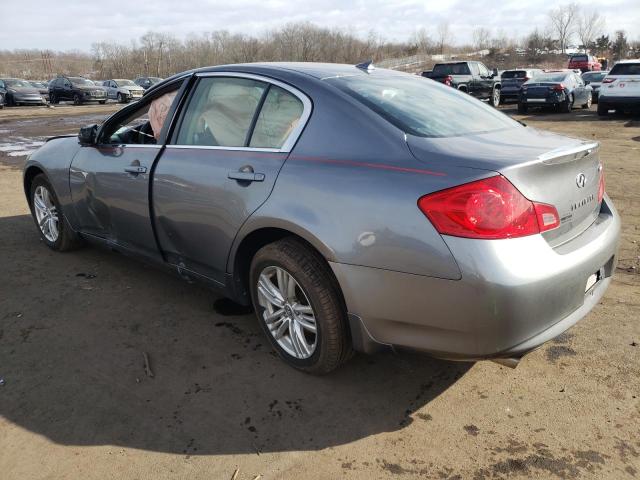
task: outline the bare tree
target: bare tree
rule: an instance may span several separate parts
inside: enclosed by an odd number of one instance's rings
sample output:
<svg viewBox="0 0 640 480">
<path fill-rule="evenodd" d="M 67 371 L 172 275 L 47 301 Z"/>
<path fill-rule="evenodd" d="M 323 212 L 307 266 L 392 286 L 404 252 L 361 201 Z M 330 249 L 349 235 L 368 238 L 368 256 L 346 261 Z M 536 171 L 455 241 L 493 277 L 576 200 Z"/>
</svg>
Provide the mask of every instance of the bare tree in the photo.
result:
<svg viewBox="0 0 640 480">
<path fill-rule="evenodd" d="M 449 45 L 452 41 L 449 23 L 445 21 L 439 24 L 437 28 L 437 35 L 439 51 L 441 55 L 444 53 L 444 49 L 445 45 Z"/>
<path fill-rule="evenodd" d="M 578 5 L 575 3 L 569 3 L 571 4 L 561 6 L 549 12 L 550 27 L 558 39 L 562 53 L 565 53 L 567 44 L 571 38 L 575 31 L 577 16 L 579 9 Z"/>
<path fill-rule="evenodd" d="M 478 27 L 473 30 L 472 36 L 473 40 L 473 45 L 476 50 L 483 50 L 488 49 L 491 45 L 491 39 L 490 41 L 491 34 L 489 30 L 483 27 Z"/>
<path fill-rule="evenodd" d="M 578 17 L 576 29 L 581 43 L 586 50 L 592 47 L 595 39 L 604 31 L 605 19 L 596 10 L 588 11 L 584 10 Z"/>
<path fill-rule="evenodd" d="M 425 54 L 430 52 L 433 48 L 433 42 L 426 29 L 424 27 L 414 32 L 410 40 L 416 47 L 418 52 Z"/>
</svg>

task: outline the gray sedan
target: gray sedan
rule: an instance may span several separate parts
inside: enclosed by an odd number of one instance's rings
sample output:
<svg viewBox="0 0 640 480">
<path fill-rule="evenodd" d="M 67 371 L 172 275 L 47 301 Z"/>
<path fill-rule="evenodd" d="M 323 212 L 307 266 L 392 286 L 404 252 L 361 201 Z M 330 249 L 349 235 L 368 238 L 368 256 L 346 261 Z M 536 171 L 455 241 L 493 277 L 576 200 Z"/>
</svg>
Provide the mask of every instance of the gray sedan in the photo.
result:
<svg viewBox="0 0 640 480">
<path fill-rule="evenodd" d="M 127 103 L 133 100 L 139 100 L 144 93 L 144 88 L 134 83 L 133 81 L 125 79 L 113 79 L 102 82 L 102 86 L 106 87 L 107 93 L 107 97 L 118 101 L 118 103 Z"/>
<path fill-rule="evenodd" d="M 45 105 L 46 101 L 41 92 L 26 80 L 14 78 L 4 78 L 0 80 L 0 88 L 4 88 L 6 90 L 5 99 L 5 103 L 10 106 L 27 105 Z"/>
<path fill-rule="evenodd" d="M 492 359 L 515 365 L 521 356 L 570 328 L 597 304 L 610 283 L 616 264 L 621 220 L 605 191 L 598 143 L 533 130 L 457 90 L 407 74 L 361 66 L 283 63 L 222 66 L 184 72 L 150 88 L 140 102 L 127 106 L 99 125 L 85 126 L 77 137 L 54 137 L 27 159 L 23 184 L 38 231 L 47 246 L 61 252 L 89 242 L 147 260 L 188 280 L 202 281 L 240 304 L 253 306 L 262 329 L 277 353 L 291 366 L 312 373 L 327 373 L 346 361 L 354 350 L 367 353 L 390 347 L 408 347 L 442 358 L 462 360 Z"/>
</svg>

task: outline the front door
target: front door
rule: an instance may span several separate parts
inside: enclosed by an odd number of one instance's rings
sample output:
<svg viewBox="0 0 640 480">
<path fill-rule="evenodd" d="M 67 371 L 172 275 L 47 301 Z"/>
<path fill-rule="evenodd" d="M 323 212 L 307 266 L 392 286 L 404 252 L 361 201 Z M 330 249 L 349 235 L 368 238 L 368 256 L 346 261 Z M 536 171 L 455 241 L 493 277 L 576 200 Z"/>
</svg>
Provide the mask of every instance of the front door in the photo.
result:
<svg viewBox="0 0 640 480">
<path fill-rule="evenodd" d="M 167 260 L 187 272 L 194 272 L 224 285 L 228 255 L 233 241 L 242 224 L 269 196 L 279 171 L 310 112 L 310 104 L 307 98 L 289 87 L 274 81 L 254 77 L 248 78 L 238 74 L 209 74 L 200 77 L 178 123 L 179 127 L 157 164 L 152 185 L 155 219 L 159 244 Z"/>
<path fill-rule="evenodd" d="M 74 158 L 70 170 L 70 189 L 81 232 L 92 235 L 137 254 L 155 259 L 160 259 L 151 223 L 149 203 L 149 186 L 152 167 L 161 149 L 156 140 L 147 117 L 150 101 L 142 105 L 134 105 L 124 109 L 106 123 L 100 134 L 97 145 L 83 147 Z"/>
</svg>

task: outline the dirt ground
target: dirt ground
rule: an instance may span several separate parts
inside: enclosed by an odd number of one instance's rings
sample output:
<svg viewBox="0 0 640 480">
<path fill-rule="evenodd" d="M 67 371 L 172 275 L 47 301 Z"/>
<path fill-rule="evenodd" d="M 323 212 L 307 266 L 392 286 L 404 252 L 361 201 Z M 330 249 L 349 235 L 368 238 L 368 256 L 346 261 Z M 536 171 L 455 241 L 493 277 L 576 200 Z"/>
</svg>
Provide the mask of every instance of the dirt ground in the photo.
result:
<svg viewBox="0 0 640 480">
<path fill-rule="evenodd" d="M 253 315 L 226 311 L 210 292 L 113 253 L 92 248 L 65 254 L 50 252 L 39 239 L 22 192 L 20 167 L 27 153 L 48 135 L 77 131 L 82 124 L 97 122 L 117 106 L 94 106 L 18 116 L 9 109 L 0 113 L 0 378 L 0 477 L 4 480 L 55 479 L 229 479 L 238 467 L 238 480 L 252 479 L 260 473 L 264 479 L 393 478 L 476 479 L 507 478 L 578 478 L 611 479 L 640 478 L 640 142 L 640 120 L 626 116 L 599 120 L 594 109 L 563 114 L 533 114 L 521 118 L 530 126 L 601 141 L 608 191 L 624 219 L 619 266 L 606 296 L 590 315 L 561 337 L 527 356 L 515 371 L 486 361 L 472 364 L 441 361 L 410 353 L 358 356 L 333 375 L 317 378 L 290 370 L 270 351 Z M 143 351 L 149 355 L 154 378 L 145 375 Z"/>
</svg>

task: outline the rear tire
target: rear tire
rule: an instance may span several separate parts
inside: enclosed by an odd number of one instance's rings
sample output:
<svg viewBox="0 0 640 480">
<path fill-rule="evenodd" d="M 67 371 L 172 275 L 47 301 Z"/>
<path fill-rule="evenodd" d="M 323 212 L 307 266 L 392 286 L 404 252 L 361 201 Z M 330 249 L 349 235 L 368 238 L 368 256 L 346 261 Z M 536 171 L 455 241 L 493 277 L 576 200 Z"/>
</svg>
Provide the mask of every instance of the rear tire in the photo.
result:
<svg viewBox="0 0 640 480">
<path fill-rule="evenodd" d="M 560 111 L 564 113 L 570 113 L 572 109 L 573 105 L 573 95 L 570 94 L 566 101 L 561 104 L 560 105 Z"/>
<path fill-rule="evenodd" d="M 609 110 L 609 109 L 608 105 L 598 102 L 597 112 L 598 116 L 608 116 Z"/>
<path fill-rule="evenodd" d="M 500 105 L 501 97 L 500 93 L 500 89 L 496 87 L 494 87 L 491 94 L 490 103 L 494 108 L 496 108 Z"/>
<path fill-rule="evenodd" d="M 34 221 L 42 239 L 50 249 L 61 252 L 77 249 L 83 245 L 82 239 L 74 232 L 70 228 L 68 223 L 65 218 L 54 190 L 47 179 L 44 174 L 39 174 L 33 179 L 30 190 L 29 204 Z"/>
<path fill-rule="evenodd" d="M 75 105 L 82 105 L 82 100 L 79 94 L 74 94 L 73 99 L 74 106 Z"/>
<path fill-rule="evenodd" d="M 592 96 L 591 93 L 588 97 L 587 101 L 588 102 L 582 105 L 582 109 L 590 109 L 590 108 L 592 104 Z"/>
<path fill-rule="evenodd" d="M 250 267 L 250 283 L 252 302 L 260 325 L 274 349 L 287 364 L 297 369 L 314 374 L 325 374 L 335 369 L 351 357 L 353 352 L 347 325 L 347 313 L 339 286 L 323 258 L 314 250 L 299 240 L 288 237 L 265 246 L 255 254 Z M 300 335 L 295 335 L 297 331 L 303 332 L 304 345 L 300 350 Z M 312 317 L 315 331 L 307 330 L 304 324 L 309 325 Z M 302 323 L 295 320 L 304 316 Z"/>
<path fill-rule="evenodd" d="M 106 102 L 107 101 L 99 101 L 99 104 L 104 105 Z"/>
</svg>

